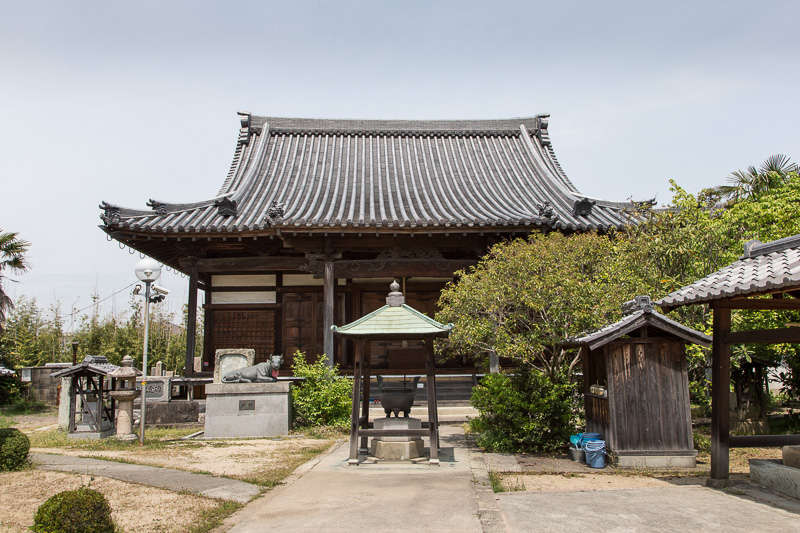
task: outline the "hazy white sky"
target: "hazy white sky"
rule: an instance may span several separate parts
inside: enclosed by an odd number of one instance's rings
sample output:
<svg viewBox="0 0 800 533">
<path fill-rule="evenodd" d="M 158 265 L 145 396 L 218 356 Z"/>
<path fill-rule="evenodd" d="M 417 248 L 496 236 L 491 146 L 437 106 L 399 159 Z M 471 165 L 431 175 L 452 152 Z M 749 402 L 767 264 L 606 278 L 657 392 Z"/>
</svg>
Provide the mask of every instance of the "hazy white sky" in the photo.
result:
<svg viewBox="0 0 800 533">
<path fill-rule="evenodd" d="M 691 191 L 723 183 L 727 174 L 781 152 L 798 160 L 800 51 L 797 36 L 799 1 L 547 1 L 260 1 L 140 1 L 136 2 L 0 0 L 0 228 L 31 241 L 32 270 L 5 288 L 13 296 L 34 296 L 43 308 L 59 301 L 64 312 L 89 305 L 93 290 L 103 298 L 133 282 L 137 258 L 120 249 L 98 229 L 100 200 L 143 209 L 147 200 L 192 201 L 214 196 L 226 175 L 238 133 L 237 109 L 275 116 L 420 119 L 509 118 L 550 112 L 551 139 L 562 166 L 582 193 L 613 200 L 656 198 L 668 202 L 670 178 Z M 177 309 L 185 301 L 186 281 L 168 274 L 161 283 L 174 291 L 168 300 Z M 127 292 L 116 299 L 125 304 Z"/>
</svg>

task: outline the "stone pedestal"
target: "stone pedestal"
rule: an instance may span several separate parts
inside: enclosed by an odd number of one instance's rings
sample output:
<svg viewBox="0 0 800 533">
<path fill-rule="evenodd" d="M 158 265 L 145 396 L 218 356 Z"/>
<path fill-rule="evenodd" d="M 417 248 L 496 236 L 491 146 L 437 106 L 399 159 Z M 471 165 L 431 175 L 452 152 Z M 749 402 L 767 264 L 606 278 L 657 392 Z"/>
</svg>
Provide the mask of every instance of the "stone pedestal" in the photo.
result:
<svg viewBox="0 0 800 533">
<path fill-rule="evenodd" d="M 133 400 L 140 395 L 140 391 L 136 390 L 116 390 L 109 393 L 118 403 L 116 426 L 116 438 L 122 440 L 136 440 L 137 436 L 133 431 Z"/>
<path fill-rule="evenodd" d="M 205 438 L 267 437 L 287 435 L 291 426 L 291 409 L 290 382 L 277 382 L 273 383 L 216 383 L 206 385 Z"/>
<path fill-rule="evenodd" d="M 422 457 L 424 453 L 424 445 L 421 437 L 399 437 L 374 437 L 371 442 L 370 455 L 382 460 L 408 460 Z M 374 420 L 374 429 L 421 429 L 421 420 L 416 418 L 398 418 L 379 418 Z"/>
</svg>

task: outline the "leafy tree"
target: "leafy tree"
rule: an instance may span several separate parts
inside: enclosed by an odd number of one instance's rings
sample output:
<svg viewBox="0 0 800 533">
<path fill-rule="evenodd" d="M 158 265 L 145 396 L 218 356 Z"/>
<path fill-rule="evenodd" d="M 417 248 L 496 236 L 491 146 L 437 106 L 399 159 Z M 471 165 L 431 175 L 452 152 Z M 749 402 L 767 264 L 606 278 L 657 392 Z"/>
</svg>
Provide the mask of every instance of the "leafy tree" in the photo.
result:
<svg viewBox="0 0 800 533">
<path fill-rule="evenodd" d="M 643 287 L 636 270 L 619 268 L 620 264 L 614 260 L 621 252 L 609 237 L 590 233 L 568 236 L 555 232 L 547 234 L 534 233 L 527 240 L 517 240 L 496 245 L 476 267 L 457 273 L 457 282 L 449 284 L 440 296 L 438 320 L 456 325 L 444 347 L 445 351 L 470 355 L 484 365 L 491 354 L 510 359 L 513 363 L 535 365 L 554 380 L 565 371 L 569 374 L 578 361 L 577 351 L 561 348 L 561 342 L 568 337 L 592 328 L 600 327 L 619 318 L 621 303 L 637 294 Z"/>
<path fill-rule="evenodd" d="M 2 335 L 7 311 L 13 309 L 14 305 L 11 299 L 6 293 L 4 289 L 4 279 L 10 279 L 5 276 L 3 272 L 8 270 L 16 274 L 20 274 L 28 270 L 29 266 L 25 255 L 30 245 L 28 242 L 19 238 L 17 233 L 11 232 L 4 232 L 0 229 L 0 336 Z"/>
<path fill-rule="evenodd" d="M 713 191 L 719 195 L 722 200 L 733 203 L 752 198 L 770 190 L 782 186 L 789 174 L 798 170 L 797 165 L 791 162 L 789 157 L 779 154 L 770 156 L 757 170 L 753 165 L 744 171 L 740 170 L 732 172 L 727 179 L 730 185 L 725 185 L 714 188 Z"/>
</svg>

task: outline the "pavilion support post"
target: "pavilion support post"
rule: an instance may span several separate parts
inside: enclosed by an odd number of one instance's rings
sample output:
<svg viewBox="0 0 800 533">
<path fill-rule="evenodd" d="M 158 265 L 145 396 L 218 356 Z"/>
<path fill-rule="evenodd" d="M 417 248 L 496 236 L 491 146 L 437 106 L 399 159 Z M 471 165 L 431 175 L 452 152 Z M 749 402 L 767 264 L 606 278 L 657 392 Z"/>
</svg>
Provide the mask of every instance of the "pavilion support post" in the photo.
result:
<svg viewBox="0 0 800 533">
<path fill-rule="evenodd" d="M 359 419 L 359 402 L 361 398 L 361 391 L 362 369 L 364 357 L 364 341 L 360 339 L 355 341 L 355 356 L 353 382 L 350 440 L 350 446 L 349 465 L 358 465 L 358 441 Z"/>
<path fill-rule="evenodd" d="M 731 310 L 727 308 L 714 307 L 713 312 L 712 376 L 712 411 L 711 444 L 711 467 L 709 485 L 718 488 L 727 485 L 729 474 L 729 423 L 730 401 L 730 345 L 727 340 L 731 327 Z"/>
<path fill-rule="evenodd" d="M 426 366 L 427 372 L 427 391 L 428 413 L 430 436 L 430 455 L 429 464 L 434 465 L 439 465 L 438 451 L 439 445 L 438 418 L 438 412 L 436 398 L 435 369 L 435 364 L 433 346 L 433 339 L 426 339 L 425 343 L 427 355 L 427 362 Z"/>
<path fill-rule="evenodd" d="M 363 421 L 359 426 L 364 429 L 369 429 L 369 416 L 370 402 L 369 404 L 370 390 L 371 370 L 370 357 L 367 355 L 363 356 L 363 362 L 362 366 L 363 370 L 363 393 L 362 414 L 361 418 Z M 360 444 L 360 449 L 365 455 L 368 451 L 368 436 L 362 436 Z M 364 354 L 370 354 L 369 343 L 367 340 L 365 350 L 362 351 Z"/>
<path fill-rule="evenodd" d="M 326 362 L 329 367 L 334 366 L 334 334 L 330 327 L 334 325 L 335 291 L 334 264 L 332 261 L 324 261 L 324 283 L 323 288 L 324 310 L 324 329 L 323 333 L 324 347 L 324 351 L 327 357 Z"/>
<path fill-rule="evenodd" d="M 198 273 L 195 266 L 190 272 L 189 279 L 189 290 L 187 306 L 187 322 L 186 339 L 185 370 L 184 375 L 190 377 L 194 375 L 194 359 L 196 348 L 196 342 L 197 330 L 196 326 L 197 318 L 197 302 L 198 280 Z"/>
</svg>

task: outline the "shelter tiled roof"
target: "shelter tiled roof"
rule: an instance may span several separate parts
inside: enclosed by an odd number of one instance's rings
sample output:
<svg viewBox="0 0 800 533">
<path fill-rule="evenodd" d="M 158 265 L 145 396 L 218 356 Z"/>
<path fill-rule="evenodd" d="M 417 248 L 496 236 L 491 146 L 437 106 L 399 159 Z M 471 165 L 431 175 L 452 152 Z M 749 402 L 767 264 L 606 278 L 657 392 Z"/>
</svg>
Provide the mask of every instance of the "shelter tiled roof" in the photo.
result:
<svg viewBox="0 0 800 533">
<path fill-rule="evenodd" d="M 106 375 L 120 368 L 119 366 L 108 363 L 107 357 L 101 356 L 97 356 L 87 355 L 82 362 L 76 365 L 65 368 L 51 374 L 53 378 L 69 376 L 87 370 L 100 375 Z"/>
<path fill-rule="evenodd" d="M 588 345 L 590 349 L 594 350 L 644 326 L 652 327 L 672 334 L 688 342 L 707 346 L 711 344 L 711 337 L 668 318 L 654 311 L 640 310 L 624 317 L 615 323 L 603 327 L 595 331 L 581 336 L 568 339 L 562 344 L 566 346 L 579 346 Z"/>
<path fill-rule="evenodd" d="M 664 309 L 669 310 L 684 305 L 705 303 L 726 298 L 800 288 L 800 235 L 793 236 L 763 244 L 757 241 L 750 241 L 745 248 L 745 254 L 737 261 L 695 282 L 669 294 L 655 303 Z"/>
<path fill-rule="evenodd" d="M 558 164 L 549 139 L 547 115 L 505 120 L 437 121 L 338 120 L 260 117 L 242 114 L 242 124 L 231 169 L 216 198 L 187 204 L 149 201 L 150 210 L 133 210 L 103 202 L 103 220 L 107 228 L 181 233 L 262 231 L 272 227 L 301 230 L 320 229 L 333 230 L 376 228 L 548 227 L 565 230 L 605 229 L 626 224 L 629 220 L 623 209 L 632 205 L 593 199 L 579 193 Z"/>
</svg>

